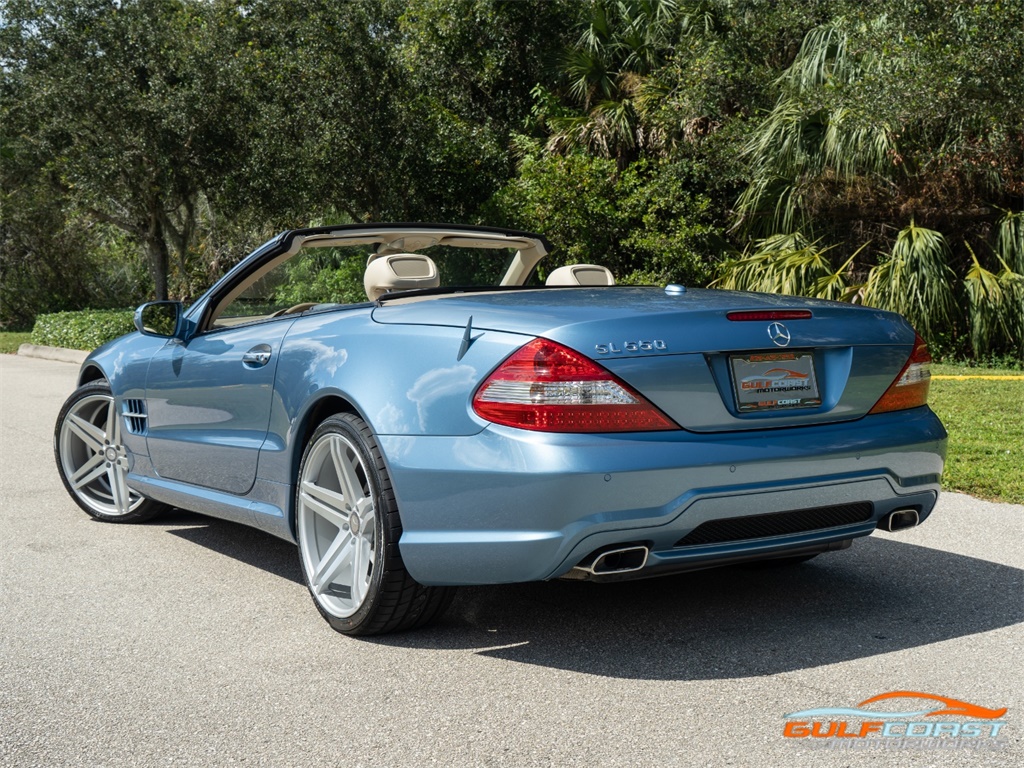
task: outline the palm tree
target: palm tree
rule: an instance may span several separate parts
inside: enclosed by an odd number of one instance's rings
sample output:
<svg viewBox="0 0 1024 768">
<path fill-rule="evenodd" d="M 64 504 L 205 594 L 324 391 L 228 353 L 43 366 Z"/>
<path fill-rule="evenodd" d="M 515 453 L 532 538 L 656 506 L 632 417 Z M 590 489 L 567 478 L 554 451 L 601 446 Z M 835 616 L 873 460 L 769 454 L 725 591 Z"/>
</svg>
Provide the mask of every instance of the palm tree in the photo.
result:
<svg viewBox="0 0 1024 768">
<path fill-rule="evenodd" d="M 568 95 L 581 109 L 581 114 L 551 118 L 549 122 L 552 132 L 546 148 L 560 154 L 580 147 L 603 157 L 615 159 L 620 170 L 637 157 L 640 150 L 657 150 L 663 142 L 662 132 L 644 120 L 643 94 L 647 79 L 665 63 L 680 32 L 683 18 L 690 19 L 690 14 L 681 15 L 681 5 L 675 0 L 600 0 L 592 6 L 591 16 L 575 45 L 566 52 L 563 64 L 568 80 Z"/>
<path fill-rule="evenodd" d="M 945 238 L 940 232 L 917 226 L 912 220 L 910 225 L 899 232 L 891 251 L 879 264 L 870 270 L 863 292 L 863 304 L 900 313 L 926 338 L 935 339 L 937 331 L 953 327 L 956 308 L 952 286 L 955 276 L 949 265 L 951 254 Z"/>
<path fill-rule="evenodd" d="M 869 52 L 858 56 L 850 50 L 848 35 L 837 26 L 825 25 L 809 31 L 793 63 L 777 81 L 783 91 L 772 111 L 756 130 L 744 151 L 751 163 L 752 180 L 737 202 L 738 225 L 761 232 L 791 232 L 808 227 L 813 216 L 813 202 L 822 192 L 822 188 L 837 181 L 849 184 L 866 177 L 886 177 L 898 171 L 898 154 L 893 131 L 885 123 L 865 119 L 849 107 L 829 104 L 821 95 L 822 89 L 835 92 L 874 70 L 877 60 Z"/>
</svg>

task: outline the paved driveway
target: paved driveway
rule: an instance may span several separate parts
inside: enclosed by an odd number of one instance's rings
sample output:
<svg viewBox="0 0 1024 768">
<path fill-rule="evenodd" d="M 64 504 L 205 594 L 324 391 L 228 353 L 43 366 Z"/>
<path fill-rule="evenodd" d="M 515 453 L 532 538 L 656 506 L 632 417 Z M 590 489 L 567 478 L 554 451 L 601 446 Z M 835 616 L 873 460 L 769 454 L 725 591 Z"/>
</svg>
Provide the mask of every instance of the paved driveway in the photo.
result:
<svg viewBox="0 0 1024 768">
<path fill-rule="evenodd" d="M 75 365 L 0 355 L 0 765 L 82 765 L 521 766 L 852 766 L 1007 766 L 1024 764 L 1022 739 L 1024 509 L 947 493 L 926 525 L 901 535 L 878 534 L 802 566 L 778 571 L 725 569 L 615 586 L 565 582 L 463 589 L 443 622 L 425 631 L 368 641 L 343 638 L 321 621 L 300 581 L 295 548 L 263 533 L 181 511 L 137 527 L 94 523 L 67 498 L 52 465 L 52 426 L 62 400 L 74 385 Z M 817 707 L 852 706 L 873 695 L 900 690 L 932 692 L 991 708 L 1009 707 L 995 752 L 964 748 L 965 738 L 946 750 L 906 749 L 869 754 L 811 749 L 825 745 L 878 742 L 883 739 L 783 739 L 784 714 Z"/>
</svg>

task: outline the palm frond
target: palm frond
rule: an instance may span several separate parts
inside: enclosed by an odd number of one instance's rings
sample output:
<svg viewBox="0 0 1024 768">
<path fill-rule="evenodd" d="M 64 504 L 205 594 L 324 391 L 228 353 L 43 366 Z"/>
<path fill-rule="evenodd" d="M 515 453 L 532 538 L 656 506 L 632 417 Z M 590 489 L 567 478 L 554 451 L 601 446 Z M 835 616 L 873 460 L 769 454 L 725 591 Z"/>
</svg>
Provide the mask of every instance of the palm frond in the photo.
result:
<svg viewBox="0 0 1024 768">
<path fill-rule="evenodd" d="M 679 3 L 675 0 L 598 0 L 591 5 L 589 18 L 575 44 L 563 57 L 563 68 L 569 79 L 569 95 L 585 113 L 581 119 L 565 118 L 550 121 L 554 132 L 547 144 L 549 150 L 555 152 L 584 148 L 606 158 L 615 158 L 623 164 L 640 149 L 661 150 L 666 132 L 663 126 L 645 119 L 652 109 L 654 91 L 646 87 L 646 81 L 665 64 L 679 35 Z"/>
<path fill-rule="evenodd" d="M 849 47 L 847 34 L 831 23 L 811 29 L 805 36 L 794 62 L 780 78 L 780 82 L 798 91 L 804 91 L 830 83 L 850 83 L 859 77 L 865 68 L 865 63 L 856 57 Z"/>
<path fill-rule="evenodd" d="M 553 132 L 546 143 L 547 150 L 553 153 L 561 154 L 578 149 L 584 149 L 604 158 L 614 158 L 624 149 L 631 149 L 637 145 L 638 140 L 642 140 L 646 137 L 638 133 L 636 112 L 630 100 L 616 101 L 602 101 L 595 104 L 587 115 L 552 118 L 548 121 Z"/>
<path fill-rule="evenodd" d="M 995 250 L 1000 258 L 1016 273 L 1024 273 L 1024 211 L 1014 212 L 1006 210 L 999 223 Z"/>
<path fill-rule="evenodd" d="M 1003 269 L 998 275 L 982 266 L 970 245 L 965 243 L 973 263 L 965 276 L 964 283 L 969 303 L 969 320 L 971 345 L 976 356 L 985 355 L 1003 347 L 1008 341 L 1013 345 L 1019 325 L 1019 312 L 1014 312 L 1013 304 L 1015 297 L 1019 306 L 1020 298 L 1016 283 L 1019 277 L 1003 262 Z"/>
<path fill-rule="evenodd" d="M 860 286 L 851 286 L 848 282 L 849 273 L 857 257 L 870 243 L 870 241 L 856 249 L 850 257 L 835 271 L 821 276 L 816 280 L 812 296 L 819 298 L 837 301 L 850 301 Z"/>
<path fill-rule="evenodd" d="M 883 124 L 869 124 L 859 123 L 849 110 L 839 108 L 829 112 L 820 149 L 820 170 L 826 167 L 832 168 L 841 179 L 848 180 L 867 173 L 884 174 L 891 166 L 895 147 L 890 130 Z"/>
<path fill-rule="evenodd" d="M 936 330 L 952 324 L 955 305 L 951 286 L 955 277 L 949 266 L 950 250 L 941 232 L 917 226 L 913 222 L 899 233 L 888 257 L 870 271 L 863 292 L 863 304 L 900 313 L 905 316 L 924 337 L 931 338 Z"/>
<path fill-rule="evenodd" d="M 839 300 L 849 295 L 848 273 L 856 257 L 864 247 L 858 249 L 838 270 L 834 270 L 826 254 L 835 246 L 819 247 L 819 241 L 809 242 L 800 232 L 776 234 L 756 242 L 753 248 L 738 258 L 725 261 L 719 268 L 719 277 L 711 283 L 711 287 L 791 295 L 798 295 Z"/>
<path fill-rule="evenodd" d="M 807 33 L 795 61 L 778 82 L 783 90 L 771 113 L 761 122 L 744 148 L 751 167 L 752 180 L 737 202 L 738 226 L 755 227 L 763 232 L 804 226 L 802 220 L 814 212 L 805 210 L 806 202 L 819 196 L 797 193 L 839 180 L 849 183 L 866 176 L 884 176 L 892 173 L 897 152 L 893 130 L 883 122 L 871 121 L 849 108 L 821 106 L 828 102 L 807 93 L 814 90 L 852 82 L 874 63 L 859 59 L 849 50 L 847 34 L 833 26 L 824 26 Z"/>
<path fill-rule="evenodd" d="M 587 136 L 590 119 L 587 115 L 576 115 L 574 116 L 554 117 L 549 119 L 549 125 L 552 131 L 545 145 L 546 150 L 554 154 L 565 154 L 571 151 L 588 147 Z"/>
<path fill-rule="evenodd" d="M 591 52 L 597 52 L 604 48 L 612 38 L 612 30 L 613 24 L 610 14 L 610 7 L 604 3 L 599 2 L 593 4 L 589 23 L 584 27 L 578 40 L 577 47 Z"/>
<path fill-rule="evenodd" d="M 615 91 L 615 78 L 607 62 L 599 53 L 586 49 L 575 48 L 566 53 L 563 62 L 564 69 L 569 78 L 569 92 L 571 97 L 587 107 L 596 94 L 608 99 Z"/>
</svg>

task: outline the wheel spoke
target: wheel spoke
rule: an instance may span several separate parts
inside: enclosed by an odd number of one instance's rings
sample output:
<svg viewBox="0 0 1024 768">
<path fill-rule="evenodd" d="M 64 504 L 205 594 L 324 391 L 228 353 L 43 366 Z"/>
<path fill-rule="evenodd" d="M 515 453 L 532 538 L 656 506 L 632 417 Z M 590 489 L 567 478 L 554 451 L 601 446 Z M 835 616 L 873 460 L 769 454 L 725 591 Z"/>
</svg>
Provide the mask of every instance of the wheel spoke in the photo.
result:
<svg viewBox="0 0 1024 768">
<path fill-rule="evenodd" d="M 126 482 L 126 474 L 115 462 L 108 470 L 109 481 L 111 489 L 113 503 L 116 510 L 116 514 L 123 515 L 128 513 L 130 509 L 130 494 Z"/>
<path fill-rule="evenodd" d="M 368 519 L 372 520 L 373 501 L 368 495 L 358 500 L 354 505 L 354 509 L 362 521 Z"/>
<path fill-rule="evenodd" d="M 364 541 L 361 537 L 355 540 L 351 571 L 352 575 L 351 596 L 354 604 L 359 605 L 362 601 L 365 594 L 365 579 L 366 563 L 364 547 Z"/>
<path fill-rule="evenodd" d="M 376 523 L 375 517 L 372 512 L 360 518 L 360 529 L 362 537 L 368 542 L 372 542 L 374 538 Z"/>
<path fill-rule="evenodd" d="M 342 494 L 350 506 L 354 506 L 363 496 L 361 484 L 356 474 L 354 463 L 345 455 L 346 447 L 338 440 L 331 440 L 331 454 Z"/>
<path fill-rule="evenodd" d="M 339 511 L 348 512 L 350 507 L 347 499 L 337 492 L 320 486 L 311 481 L 307 480 L 302 482 L 302 489 L 305 493 L 332 508 Z"/>
<path fill-rule="evenodd" d="M 101 453 L 95 453 L 92 457 L 79 468 L 69 479 L 71 486 L 76 490 L 88 484 L 106 472 L 105 459 Z"/>
<path fill-rule="evenodd" d="M 304 481 L 302 485 L 303 492 L 301 498 L 303 502 L 316 514 L 325 519 L 340 530 L 349 520 L 348 515 L 317 497 L 321 494 L 325 495 L 330 493 L 308 481 Z"/>
<path fill-rule="evenodd" d="M 67 423 L 72 432 L 76 434 L 91 450 L 98 452 L 103 452 L 104 446 L 105 434 L 97 427 L 89 422 L 74 414 L 69 414 L 67 418 Z"/>
<path fill-rule="evenodd" d="M 107 415 L 107 420 L 105 432 L 105 437 L 111 445 L 119 446 L 121 441 L 120 438 L 120 420 L 117 415 L 115 402 L 112 398 L 109 403 Z"/>
<path fill-rule="evenodd" d="M 312 580 L 316 591 L 321 594 L 331 584 L 342 569 L 351 559 L 354 539 L 348 531 L 342 531 L 334 540 L 318 566 Z"/>
</svg>

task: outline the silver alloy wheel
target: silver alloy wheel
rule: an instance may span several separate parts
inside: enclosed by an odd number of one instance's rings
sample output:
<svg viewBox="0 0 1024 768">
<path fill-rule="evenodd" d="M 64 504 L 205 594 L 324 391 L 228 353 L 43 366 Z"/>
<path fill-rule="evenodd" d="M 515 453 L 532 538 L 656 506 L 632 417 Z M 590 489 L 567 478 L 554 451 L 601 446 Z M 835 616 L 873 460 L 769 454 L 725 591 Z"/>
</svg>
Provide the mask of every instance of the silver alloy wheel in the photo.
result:
<svg viewBox="0 0 1024 768">
<path fill-rule="evenodd" d="M 360 608 L 369 593 L 376 556 L 377 525 L 371 486 L 360 452 L 345 436 L 335 433 L 324 434 L 313 446 L 303 466 L 298 497 L 297 528 L 301 555 L 313 596 L 324 611 L 338 618 L 349 618 Z"/>
<path fill-rule="evenodd" d="M 134 511 L 146 500 L 142 496 L 130 490 L 127 484 L 128 460 L 121 438 L 121 426 L 113 396 L 98 393 L 82 398 L 71 407 L 60 426 L 58 449 L 62 469 L 70 489 L 85 506 L 102 516 L 121 517 Z"/>
</svg>

